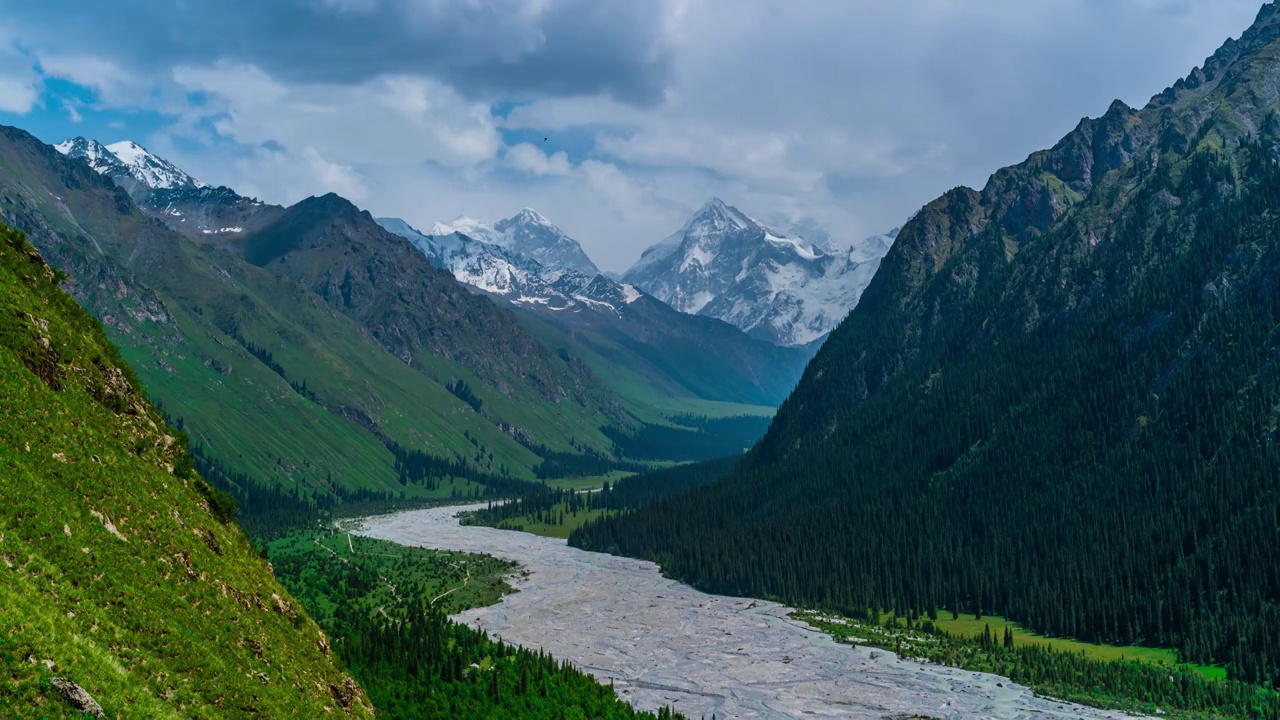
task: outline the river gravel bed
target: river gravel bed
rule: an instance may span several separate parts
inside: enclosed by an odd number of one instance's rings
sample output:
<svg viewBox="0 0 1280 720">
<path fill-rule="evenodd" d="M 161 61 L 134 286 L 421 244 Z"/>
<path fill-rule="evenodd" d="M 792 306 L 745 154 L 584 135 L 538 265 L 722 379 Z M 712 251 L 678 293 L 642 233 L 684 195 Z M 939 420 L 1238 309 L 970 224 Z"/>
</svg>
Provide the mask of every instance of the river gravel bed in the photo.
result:
<svg viewBox="0 0 1280 720">
<path fill-rule="evenodd" d="M 1132 717 L 1037 697 L 1028 689 L 997 676 L 899 659 L 893 652 L 839 644 L 826 635 L 786 616 L 790 609 L 776 603 L 710 595 L 661 576 L 654 563 L 573 549 L 562 540 L 485 527 L 461 526 L 455 517 L 462 507 L 442 507 L 367 518 L 352 532 L 408 545 L 489 554 L 518 562 L 524 570 L 510 579 L 518 591 L 497 604 L 460 613 L 454 618 L 527 648 L 541 648 L 608 682 L 613 681 L 620 696 L 642 710 L 669 704 L 691 718 L 872 718 L 879 720 L 906 714 L 945 719 L 1124 718 Z"/>
</svg>

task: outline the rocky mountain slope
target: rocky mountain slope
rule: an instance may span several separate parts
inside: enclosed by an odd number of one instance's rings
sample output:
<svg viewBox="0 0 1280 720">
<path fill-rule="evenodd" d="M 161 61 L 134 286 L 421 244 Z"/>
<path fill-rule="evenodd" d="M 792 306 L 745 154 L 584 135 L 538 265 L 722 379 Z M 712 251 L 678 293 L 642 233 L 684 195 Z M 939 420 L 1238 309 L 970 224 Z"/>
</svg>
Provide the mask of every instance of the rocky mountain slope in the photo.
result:
<svg viewBox="0 0 1280 720">
<path fill-rule="evenodd" d="M 781 345 L 798 346 L 813 344 L 835 327 L 856 304 L 897 233 L 873 237 L 849 251 L 766 226 L 714 197 L 692 216 L 679 231 L 645 251 L 623 279 L 681 311 L 725 320 L 756 337 Z"/>
<path fill-rule="evenodd" d="M 640 404 L 653 395 L 686 395 L 698 399 L 774 406 L 792 389 L 811 353 L 797 348 L 784 348 L 750 337 L 726 322 L 683 314 L 630 285 L 597 273 L 586 274 L 570 268 L 546 266 L 535 259 L 455 230 L 446 235 L 425 235 L 396 217 L 378 220 L 387 229 L 409 240 L 436 266 L 450 271 L 457 280 L 508 302 L 519 311 L 531 328 L 552 345 L 565 347 L 586 360 L 609 386 Z M 567 237 L 543 218 L 538 226 L 551 229 L 548 234 Z M 472 225 L 467 227 L 479 237 L 493 237 L 485 228 Z M 639 381 L 646 389 L 641 393 L 630 392 Z"/>
<path fill-rule="evenodd" d="M 905 226 L 855 310 L 824 345 L 744 468 L 716 485 L 628 517 L 594 526 L 574 542 L 660 558 L 668 571 L 707 587 L 865 612 L 868 607 L 924 612 L 941 608 L 1006 615 L 1042 632 L 1122 645 L 1138 643 L 1177 648 L 1183 661 L 1226 663 L 1231 677 L 1273 685 L 1280 681 L 1280 547 L 1274 541 L 1280 510 L 1280 223 L 1280 7 L 1265 5 L 1251 28 L 1138 110 L 1117 101 L 1098 119 L 1086 118 L 1057 144 L 993 175 L 981 191 L 960 187 L 931 202 Z"/>
<path fill-rule="evenodd" d="M 547 402 L 579 404 L 605 423 L 618 409 L 587 368 L 544 347 L 508 314 L 486 298 L 471 294 L 449 274 L 433 267 L 425 256 L 404 240 L 379 226 L 371 216 L 335 194 L 304 199 L 261 230 L 245 237 L 239 246 L 244 259 L 310 289 L 337 310 L 357 320 L 389 352 L 412 367 L 424 353 L 448 359 L 472 370 L 501 392 L 511 394 L 521 385 Z"/>
<path fill-rule="evenodd" d="M 172 163 L 129 141 L 104 145 L 95 140 L 77 136 L 53 146 L 67 157 L 84 160 L 92 168 L 122 186 L 144 211 L 186 236 L 204 242 L 226 242 L 262 225 L 284 209 L 241 196 L 226 186 L 211 187 L 197 180 Z"/>
<path fill-rule="evenodd" d="M 0 663 L 7 685 L 0 697 L 0 717 L 198 717 L 373 716 L 363 693 L 330 656 L 327 638 L 275 580 L 269 567 L 226 514 L 224 500 L 195 475 L 181 435 L 166 424 L 98 324 L 58 287 L 55 273 L 17 232 L 0 227 L 0 380 L 0 453 L 5 469 L 0 490 L 0 605 L 9 621 L 0 646 Z"/>
<path fill-rule="evenodd" d="M 168 161 L 151 153 L 133 141 L 123 141 L 107 145 L 82 137 L 76 137 L 57 144 L 53 147 L 66 156 L 85 160 L 96 170 L 113 178 L 134 196 L 153 190 L 198 189 L 206 186 Z"/>
</svg>

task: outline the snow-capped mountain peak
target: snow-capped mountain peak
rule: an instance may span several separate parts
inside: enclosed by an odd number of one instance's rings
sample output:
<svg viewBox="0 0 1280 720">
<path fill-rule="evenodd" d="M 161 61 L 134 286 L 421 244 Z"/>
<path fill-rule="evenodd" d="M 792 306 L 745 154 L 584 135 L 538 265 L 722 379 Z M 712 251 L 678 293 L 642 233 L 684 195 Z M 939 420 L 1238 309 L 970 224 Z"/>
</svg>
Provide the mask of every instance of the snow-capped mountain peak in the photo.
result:
<svg viewBox="0 0 1280 720">
<path fill-rule="evenodd" d="M 547 218 L 532 208 L 524 207 L 513 219 L 525 224 L 536 225 L 540 225 L 554 227 Z"/>
<path fill-rule="evenodd" d="M 124 141 L 105 146 L 97 141 L 82 137 L 76 137 L 54 145 L 55 149 L 67 156 L 84 159 L 95 171 L 116 179 L 128 177 L 140 184 L 152 189 L 204 188 L 205 184 L 194 178 L 168 161 L 151 153 L 133 141 Z"/>
<path fill-rule="evenodd" d="M 451 273 L 459 281 L 490 294 L 501 296 L 516 305 L 535 306 L 554 311 L 585 310 L 617 313 L 643 296 L 634 286 L 623 284 L 597 273 L 585 273 L 571 267 L 544 265 L 535 258 L 519 253 L 508 246 L 512 240 L 508 235 L 497 235 L 506 245 L 484 241 L 482 237 L 496 231 L 464 215 L 448 223 L 436 223 L 430 235 L 424 235 L 399 218 L 378 218 L 382 227 L 405 238 L 426 255 L 432 264 Z M 555 228 L 542 218 L 547 227 Z"/>
<path fill-rule="evenodd" d="M 577 242 L 532 208 L 524 208 L 514 216 L 498 221 L 492 227 L 464 214 L 447 223 L 438 222 L 433 225 L 430 235 L 439 236 L 460 233 L 478 241 L 491 244 L 532 259 L 544 267 L 571 269 L 592 277 L 600 272 Z"/>
<path fill-rule="evenodd" d="M 108 148 L 97 141 L 82 137 L 76 137 L 54 145 L 54 148 L 64 155 L 85 160 L 93 169 L 101 174 L 111 175 L 116 174 L 128 174 L 128 169 Z"/>
<path fill-rule="evenodd" d="M 726 204 L 717 197 L 712 197 L 696 212 L 686 224 L 685 229 L 686 236 L 691 231 L 709 232 L 728 229 L 746 230 L 758 225 L 753 220 L 735 208 Z"/>
<path fill-rule="evenodd" d="M 536 260 L 544 266 L 572 269 L 590 276 L 598 274 L 599 270 L 589 258 L 576 240 L 570 237 L 539 213 L 531 208 L 524 208 L 516 216 L 496 222 L 493 229 L 502 237 L 498 244 L 508 249 Z"/>
<path fill-rule="evenodd" d="M 151 153 L 141 146 L 131 141 L 123 141 L 106 146 L 118 159 L 128 167 L 131 173 L 137 180 L 154 189 L 173 189 L 186 187 L 201 188 L 204 184 L 169 162 Z"/>
<path fill-rule="evenodd" d="M 502 245 L 500 234 L 488 225 L 466 215 L 461 215 L 446 223 L 438 222 L 431 227 L 430 236 L 443 236 L 458 233 L 479 241 Z"/>
<path fill-rule="evenodd" d="M 622 279 L 683 312 L 714 317 L 732 323 L 752 335 L 783 345 L 805 345 L 825 335 L 853 308 L 894 238 L 878 235 L 845 252 L 831 243 L 828 235 L 809 219 L 802 221 L 814 238 L 799 234 L 791 223 L 764 224 L 714 197 L 699 208 L 678 232 L 648 249 Z"/>
</svg>

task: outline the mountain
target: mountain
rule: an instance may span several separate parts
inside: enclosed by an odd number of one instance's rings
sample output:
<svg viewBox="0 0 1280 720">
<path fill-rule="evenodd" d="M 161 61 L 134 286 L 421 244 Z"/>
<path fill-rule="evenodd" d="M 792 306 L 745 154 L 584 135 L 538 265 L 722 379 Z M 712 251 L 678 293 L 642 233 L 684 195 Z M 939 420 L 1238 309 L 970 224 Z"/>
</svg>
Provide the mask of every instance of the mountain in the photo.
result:
<svg viewBox="0 0 1280 720">
<path fill-rule="evenodd" d="M 458 232 L 479 241 L 494 245 L 536 261 L 544 267 L 572 270 L 592 277 L 600 272 L 576 240 L 571 238 L 535 210 L 526 207 L 513 217 L 501 220 L 491 227 L 466 216 L 461 216 L 448 223 L 436 223 L 430 233 L 435 236 L 443 236 Z"/>
<path fill-rule="evenodd" d="M 126 190 L 141 209 L 187 237 L 204 242 L 223 242 L 260 226 L 284 209 L 241 196 L 226 186 L 211 187 L 197 180 L 170 162 L 151 153 L 135 143 L 128 141 L 106 145 L 81 136 L 54 145 L 55 149 L 68 157 L 85 160 L 93 170 L 110 178 Z"/>
<path fill-rule="evenodd" d="M 155 190 L 196 189 L 206 186 L 171 163 L 151 153 L 141 146 L 131 141 L 124 141 L 106 145 L 80 136 L 57 144 L 53 146 L 60 152 L 71 157 L 84 159 L 96 170 L 117 180 L 133 194 L 136 189 Z"/>
<path fill-rule="evenodd" d="M 284 209 L 253 198 L 247 198 L 224 186 L 200 186 L 155 189 L 145 194 L 138 202 L 140 209 L 180 233 L 199 242 L 213 244 L 235 243 L 243 234 L 259 229 L 279 216 Z"/>
<path fill-rule="evenodd" d="M 259 227 L 225 240 L 199 233 L 195 242 L 140 209 L 117 181 L 16 128 L 0 127 L 0 218 L 23 230 L 51 263 L 67 274 L 65 288 L 98 318 L 165 413 L 191 433 L 200 468 L 240 500 L 246 522 L 262 529 L 262 516 L 305 516 L 338 503 L 384 502 L 403 495 L 407 501 L 495 492 L 534 478 L 545 460 L 613 454 L 613 433 L 634 430 L 639 423 L 581 360 L 559 347 L 548 347 L 507 310 L 434 269 L 419 252 L 337 197 L 315 198 L 261 215 Z"/>
<path fill-rule="evenodd" d="M 488 383 L 512 393 L 517 384 L 533 391 L 545 401 L 578 405 L 606 419 L 612 402 L 587 368 L 544 347 L 521 327 L 514 317 L 487 299 L 467 292 L 450 274 L 436 268 L 409 243 L 378 225 L 370 214 L 333 193 L 300 201 L 264 228 L 244 238 L 239 247 L 244 258 L 311 290 L 335 309 L 357 320 L 385 350 L 412 367 L 423 352 L 459 363 L 487 379 Z"/>
<path fill-rule="evenodd" d="M 717 484 L 579 532 L 573 543 L 659 559 L 670 574 L 718 592 L 756 595 L 862 613 L 874 608 L 923 613 L 943 609 L 1004 615 L 1044 634 L 1102 642 L 1176 648 L 1182 661 L 1223 664 L 1232 678 L 1274 686 L 1280 682 L 1280 491 L 1280 119 L 1280 7 L 1264 5 L 1252 27 L 1138 110 L 1116 100 L 1099 119 L 1086 118 L 1053 147 L 994 173 L 981 190 L 957 187 L 928 204 L 905 225 L 856 308 L 824 344 L 767 432 L 739 469 Z"/>
<path fill-rule="evenodd" d="M 821 233 L 823 242 L 815 243 L 798 234 L 774 230 L 714 197 L 692 216 L 679 231 L 646 250 L 622 278 L 681 311 L 722 319 L 761 339 L 788 347 L 813 344 L 835 327 L 856 304 L 896 234 L 873 237 L 850 251 L 831 246 L 825 233 Z M 812 220 L 805 220 L 797 227 L 816 229 Z"/>
<path fill-rule="evenodd" d="M 0 455 L 5 458 L 4 482 L 0 482 L 0 604 L 10 618 L 0 650 L 7 688 L 0 698 L 0 716 L 9 717 L 205 717 L 319 717 L 336 710 L 344 716 L 373 717 L 363 692 L 331 656 L 326 636 L 274 578 L 271 569 L 227 514 L 225 499 L 194 474 L 183 436 L 147 401 L 138 380 L 96 322 L 58 287 L 56 274 L 20 235 L 0 226 L 0 371 Z"/>
<path fill-rule="evenodd" d="M 538 260 L 457 231 L 444 235 L 425 235 L 398 218 L 381 218 L 379 224 L 410 241 L 437 267 L 450 271 L 458 281 L 509 302 L 536 333 L 551 345 L 569 347 L 575 356 L 582 357 L 611 388 L 641 405 L 652 402 L 652 396 L 687 396 L 703 400 L 774 406 L 792 389 L 812 352 L 780 347 L 750 337 L 723 321 L 686 315 L 629 285 L 600 274 L 541 264 Z M 481 237 L 494 237 L 483 228 L 466 222 L 456 223 Z M 634 393 L 638 379 L 647 390 Z M 548 234 L 564 234 L 552 226 Z M 437 230 L 455 227 L 436 225 Z"/>
</svg>

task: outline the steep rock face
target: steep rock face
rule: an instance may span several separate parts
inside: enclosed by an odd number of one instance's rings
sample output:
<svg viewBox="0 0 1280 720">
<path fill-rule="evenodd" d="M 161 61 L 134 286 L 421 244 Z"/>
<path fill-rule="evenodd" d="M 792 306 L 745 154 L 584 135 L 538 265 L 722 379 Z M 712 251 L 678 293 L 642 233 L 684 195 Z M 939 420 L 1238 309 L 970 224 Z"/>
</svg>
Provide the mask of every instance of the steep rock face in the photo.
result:
<svg viewBox="0 0 1280 720">
<path fill-rule="evenodd" d="M 725 320 L 758 338 L 781 345 L 798 346 L 810 344 L 833 329 L 855 305 L 896 233 L 873 237 L 849 251 L 766 226 L 716 198 L 705 204 L 678 232 L 647 250 L 622 278 L 681 311 Z"/>
<path fill-rule="evenodd" d="M 204 186 L 196 188 L 186 187 L 158 189 L 148 193 L 139 201 L 139 208 L 190 239 L 207 244 L 232 247 L 244 234 L 260 228 L 282 214 L 283 208 L 245 197 L 224 186 L 215 187 Z"/>
<path fill-rule="evenodd" d="M 668 571 L 722 590 L 865 607 L 942 607 L 1004 612 L 1043 631 L 1123 644 L 1134 640 L 1179 648 L 1186 660 L 1230 662 L 1235 677 L 1273 683 L 1280 651 L 1280 576 L 1247 568 L 1276 566 L 1274 478 L 1280 477 L 1280 340 L 1277 162 L 1280 157 L 1280 10 L 1268 3 L 1249 30 L 1138 111 L 1115 102 L 1100 119 L 1083 121 L 1056 146 L 994 173 L 981 191 L 958 187 L 929 203 L 906 224 L 856 308 L 822 347 L 743 470 L 718 485 L 593 530 L 581 542 L 668 559 Z M 714 559 L 730 547 L 738 553 L 733 567 Z M 715 526 L 714 537 L 684 529 Z M 745 568 L 787 568 L 752 576 Z"/>
</svg>

